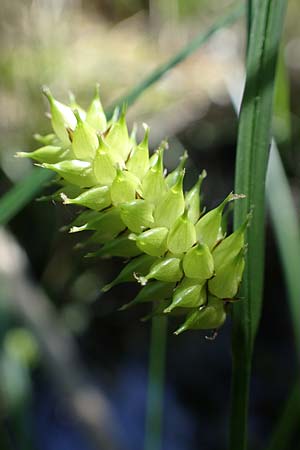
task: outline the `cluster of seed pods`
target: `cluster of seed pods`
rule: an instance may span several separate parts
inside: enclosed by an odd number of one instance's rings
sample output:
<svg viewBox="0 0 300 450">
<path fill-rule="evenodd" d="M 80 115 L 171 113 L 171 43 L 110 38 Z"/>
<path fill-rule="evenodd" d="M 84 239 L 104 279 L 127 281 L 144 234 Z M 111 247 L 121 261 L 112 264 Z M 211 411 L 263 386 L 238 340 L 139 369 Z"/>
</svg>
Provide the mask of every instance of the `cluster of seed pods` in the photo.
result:
<svg viewBox="0 0 300 450">
<path fill-rule="evenodd" d="M 150 157 L 148 145 L 149 128 L 145 126 L 144 138 L 140 143 L 136 143 L 134 132 L 129 136 L 126 121 L 124 107 L 120 114 L 117 109 L 112 118 L 107 120 L 100 101 L 99 89 L 86 112 L 72 99 L 69 107 L 54 99 L 49 90 L 45 87 L 44 92 L 49 101 L 53 133 L 45 136 L 36 135 L 37 139 L 43 146 L 30 153 L 20 152 L 16 156 L 31 158 L 43 167 L 57 173 L 59 189 L 54 195 L 66 204 L 78 205 L 84 208 L 70 226 L 70 232 L 91 231 L 86 243 L 98 248 L 91 256 L 125 258 L 127 263 L 116 279 L 104 287 L 104 292 L 120 283 L 134 281 L 140 283 L 141 287 L 137 297 L 120 309 L 124 309 L 139 302 L 154 302 L 153 314 L 163 314 L 183 316 L 183 321 L 176 334 L 189 329 L 218 329 L 225 321 L 227 304 L 236 298 L 245 265 L 244 259 L 245 247 L 244 237 L 247 221 L 228 237 L 221 228 L 223 211 L 228 202 L 242 196 L 229 194 L 221 204 L 211 211 L 205 212 L 200 210 L 200 186 L 207 173 L 202 172 L 196 184 L 184 194 L 183 183 L 187 153 L 182 156 L 177 168 L 167 175 L 164 168 L 163 157 L 167 143 L 163 143 Z"/>
</svg>

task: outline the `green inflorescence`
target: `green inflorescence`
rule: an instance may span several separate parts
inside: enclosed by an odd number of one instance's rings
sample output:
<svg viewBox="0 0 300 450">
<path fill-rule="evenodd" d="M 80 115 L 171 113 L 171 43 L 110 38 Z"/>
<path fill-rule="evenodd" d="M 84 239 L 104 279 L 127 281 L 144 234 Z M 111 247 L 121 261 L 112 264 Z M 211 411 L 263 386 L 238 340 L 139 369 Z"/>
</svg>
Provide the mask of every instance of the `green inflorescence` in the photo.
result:
<svg viewBox="0 0 300 450">
<path fill-rule="evenodd" d="M 97 250 L 87 256 L 110 257 L 114 256 L 126 258 L 127 263 L 116 279 L 104 287 L 102 291 L 107 291 L 117 284 L 127 282 L 138 282 L 142 287 L 135 299 L 120 308 L 124 309 L 141 302 L 155 302 L 155 313 L 181 316 L 185 317 L 183 323 L 174 334 L 178 334 L 188 329 L 218 329 L 225 321 L 227 304 L 236 297 L 244 270 L 245 232 L 248 220 L 237 230 L 227 237 L 221 227 L 224 208 L 231 201 L 244 196 L 230 193 L 220 205 L 207 213 L 200 209 L 200 189 L 207 172 L 202 172 L 196 183 L 188 192 L 184 193 L 183 184 L 187 154 L 183 154 L 177 168 L 167 175 L 162 161 L 166 145 L 165 141 L 150 157 L 148 145 L 149 129 L 145 124 L 144 138 L 137 145 L 133 131 L 129 136 L 126 122 L 125 107 L 120 113 L 117 109 L 110 120 L 105 116 L 97 87 L 95 96 L 86 112 L 72 98 L 70 107 L 55 100 L 48 88 L 43 90 L 49 101 L 53 133 L 46 136 L 37 135 L 37 139 L 43 146 L 32 152 L 19 152 L 16 156 L 32 158 L 41 166 L 57 173 L 59 189 L 52 197 L 61 199 L 64 204 L 78 205 L 85 208 L 70 226 L 70 232 L 91 231 L 86 244 L 96 246 Z"/>
</svg>

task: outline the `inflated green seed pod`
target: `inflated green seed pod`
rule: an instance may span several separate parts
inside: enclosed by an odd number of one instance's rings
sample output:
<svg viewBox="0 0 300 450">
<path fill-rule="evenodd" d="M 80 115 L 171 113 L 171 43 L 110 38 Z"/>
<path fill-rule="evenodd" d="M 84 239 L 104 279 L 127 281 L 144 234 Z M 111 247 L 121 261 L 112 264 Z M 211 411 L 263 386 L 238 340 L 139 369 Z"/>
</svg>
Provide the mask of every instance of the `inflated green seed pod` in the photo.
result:
<svg viewBox="0 0 300 450">
<path fill-rule="evenodd" d="M 126 165 L 127 169 L 141 180 L 142 180 L 145 175 L 149 169 L 149 150 L 148 146 L 149 136 L 149 127 L 145 126 L 145 133 L 144 137 L 142 141 L 139 145 L 133 147 L 133 149 Z"/>
<path fill-rule="evenodd" d="M 225 306 L 223 302 L 217 298 L 209 295 L 208 299 L 207 304 L 201 308 L 189 314 L 186 320 L 180 328 L 175 331 L 175 334 L 178 335 L 187 330 L 200 330 L 217 329 L 222 326 L 226 318 Z"/>
<path fill-rule="evenodd" d="M 138 247 L 142 251 L 150 255 L 159 257 L 164 255 L 167 250 L 167 243 L 168 229 L 164 227 L 156 227 L 158 228 L 153 228 L 142 233 L 138 235 L 129 235 L 129 238 L 135 240 Z"/>
<path fill-rule="evenodd" d="M 64 204 L 72 204 L 84 206 L 95 211 L 99 211 L 108 207 L 111 205 L 110 191 L 108 186 L 98 186 L 89 189 L 85 191 L 78 196 L 74 198 L 70 198 L 63 192 L 61 195 Z"/>
<path fill-rule="evenodd" d="M 143 274 L 148 272 L 151 266 L 155 260 L 155 258 L 148 255 L 140 255 L 133 259 L 126 265 L 115 279 L 111 282 L 103 287 L 101 291 L 106 292 L 115 286 L 122 283 L 127 282 L 134 281 L 136 280 L 134 276 L 135 273 Z"/>
<path fill-rule="evenodd" d="M 150 167 L 148 171 L 145 175 L 142 181 L 142 188 L 143 198 L 148 201 L 156 205 L 163 194 L 167 191 L 167 185 L 164 176 L 163 159 L 163 155 L 164 149 L 162 146 L 155 154 L 156 160 L 152 167 L 149 161 Z"/>
<path fill-rule="evenodd" d="M 122 306 L 119 310 L 124 310 L 129 308 L 139 303 L 152 302 L 157 302 L 162 300 L 167 299 L 172 296 L 176 283 L 172 282 L 153 281 L 148 283 L 144 286 L 142 288 L 135 298 L 130 302 Z"/>
<path fill-rule="evenodd" d="M 188 217 L 188 211 L 186 210 L 183 215 L 178 218 L 171 227 L 168 236 L 167 240 L 167 244 L 168 250 L 175 254 L 183 253 L 189 250 L 191 246 L 195 245 L 196 237 L 196 233 L 195 228 L 193 224 Z"/>
<path fill-rule="evenodd" d="M 94 174 L 99 184 L 106 185 L 110 186 L 115 178 L 116 176 L 116 167 L 115 162 L 112 158 L 110 151 L 110 149 L 103 138 L 99 135 L 99 146 L 96 151 L 95 156 L 93 162 L 93 168 Z"/>
<path fill-rule="evenodd" d="M 107 122 L 100 98 L 99 87 L 99 85 L 96 85 L 96 88 L 95 95 L 88 109 L 86 116 L 86 122 L 90 125 L 98 132 L 103 132 L 106 130 L 107 126 Z"/>
<path fill-rule="evenodd" d="M 222 216 L 223 210 L 227 203 L 235 198 L 231 192 L 226 198 L 219 206 L 212 210 L 208 212 L 197 222 L 196 227 L 197 240 L 201 243 L 207 244 L 210 250 L 216 244 L 219 232 L 221 226 Z"/>
<path fill-rule="evenodd" d="M 192 280 L 187 283 L 185 282 L 181 282 L 174 292 L 171 304 L 164 310 L 165 313 L 169 313 L 174 309 L 179 307 L 190 308 L 198 308 L 202 306 L 206 303 L 207 299 L 207 294 L 206 290 L 205 283 L 200 284 L 195 281 L 196 280 Z"/>
<path fill-rule="evenodd" d="M 97 182 L 92 169 L 91 163 L 89 162 L 77 160 L 67 160 L 52 164 L 44 163 L 40 166 L 52 170 L 57 173 L 65 180 L 71 183 L 80 187 L 91 187 L 98 183 Z"/>
<path fill-rule="evenodd" d="M 84 122 L 86 119 L 86 111 L 77 103 L 76 98 L 73 92 L 69 92 L 69 105 L 73 111 L 73 112 L 76 110 L 80 116 L 80 117 Z M 75 116 L 77 115 L 74 112 Z"/>
<path fill-rule="evenodd" d="M 121 218 L 130 231 L 137 233 L 141 232 L 146 228 L 148 228 L 154 223 L 153 214 L 154 205 L 146 201 L 141 199 L 137 199 L 130 202 L 123 203 L 118 206 L 120 213 Z"/>
<path fill-rule="evenodd" d="M 97 135 L 93 127 L 88 124 L 87 122 L 82 120 L 78 110 L 75 110 L 74 113 L 76 117 L 77 121 L 76 127 L 73 133 L 72 148 L 76 158 L 82 160 L 87 161 L 91 161 L 94 159 L 96 151 L 98 148 L 99 144 Z"/>
<path fill-rule="evenodd" d="M 140 189 L 140 182 L 138 178 L 133 174 L 128 171 L 123 170 L 117 167 L 117 174 L 111 185 L 111 195 L 112 203 L 116 206 L 126 202 L 131 202 L 135 200 L 137 193 Z"/>
<path fill-rule="evenodd" d="M 127 159 L 128 156 L 131 149 L 131 144 L 126 123 L 125 112 L 126 114 L 126 110 L 124 107 L 117 122 L 113 122 L 105 137 L 106 142 L 110 150 L 111 155 L 114 161 L 120 164 L 124 163 Z"/>
<path fill-rule="evenodd" d="M 235 297 L 238 291 L 241 282 L 245 264 L 244 255 L 244 248 L 236 255 L 230 256 L 230 258 L 226 258 L 223 263 L 216 267 L 216 271 L 215 275 L 208 283 L 208 288 L 211 294 L 221 299 L 231 299 Z"/>
<path fill-rule="evenodd" d="M 203 180 L 206 178 L 207 174 L 205 170 L 203 170 L 196 183 L 186 194 L 185 197 L 185 203 L 186 207 L 188 210 L 188 216 L 191 221 L 195 224 L 199 219 L 201 209 L 200 208 L 200 191 Z"/>
<path fill-rule="evenodd" d="M 64 146 L 69 146 L 70 142 L 69 135 L 67 129 L 74 130 L 77 123 L 76 118 L 72 110 L 72 109 L 56 100 L 52 95 L 48 87 L 44 87 L 43 92 L 48 99 L 50 105 L 51 117 L 51 121 L 53 129 L 58 138 L 60 139 Z"/>
<path fill-rule="evenodd" d="M 200 280 L 204 280 L 208 279 L 212 277 L 214 273 L 214 262 L 213 257 L 207 245 L 205 244 L 197 243 L 197 245 L 189 249 L 185 255 L 183 259 L 183 269 L 186 276 L 192 278 Z"/>
<path fill-rule="evenodd" d="M 59 162 L 69 158 L 70 157 L 74 157 L 70 149 L 62 148 L 58 146 L 51 145 L 47 145 L 32 152 L 17 152 L 16 157 L 26 158 L 30 158 L 38 162 L 43 163 L 49 163 L 51 164 Z"/>
<path fill-rule="evenodd" d="M 181 259 L 174 257 L 167 257 L 162 259 L 161 259 L 153 264 L 150 269 L 149 273 L 145 276 L 137 276 L 137 280 L 139 281 L 141 285 L 146 285 L 150 279 L 155 279 L 160 281 L 171 282 L 177 282 L 182 278 L 183 274 L 181 267 Z"/>
<path fill-rule="evenodd" d="M 185 208 L 185 204 L 182 186 L 183 182 L 184 175 L 184 171 L 182 171 L 176 182 L 162 197 L 155 208 L 154 215 L 155 226 L 160 227 L 165 227 L 170 228 L 179 216 L 180 217 L 183 213 Z"/>
<path fill-rule="evenodd" d="M 58 146 L 59 142 L 59 140 L 55 134 L 53 133 L 52 133 L 45 135 L 40 135 L 39 133 L 35 133 L 33 136 L 33 137 L 36 141 L 40 143 L 44 146 L 52 145 L 54 146 Z M 46 162 L 48 161 L 44 161 L 42 162 Z"/>
</svg>

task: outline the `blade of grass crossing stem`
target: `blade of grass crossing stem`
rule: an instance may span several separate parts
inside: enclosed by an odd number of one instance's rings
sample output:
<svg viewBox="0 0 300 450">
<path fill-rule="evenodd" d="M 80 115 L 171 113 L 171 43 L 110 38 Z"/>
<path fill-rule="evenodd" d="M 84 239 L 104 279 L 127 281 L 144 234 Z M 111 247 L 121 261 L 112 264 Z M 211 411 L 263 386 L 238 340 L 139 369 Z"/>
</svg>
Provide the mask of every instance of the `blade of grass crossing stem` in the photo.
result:
<svg viewBox="0 0 300 450">
<path fill-rule="evenodd" d="M 275 2 L 271 0 L 252 1 L 251 12 L 252 16 L 247 61 L 246 81 L 239 121 L 236 168 L 235 192 L 246 194 L 246 200 L 235 205 L 234 224 L 236 229 L 244 220 L 249 210 L 254 209 L 251 224 L 247 231 L 248 252 L 246 258 L 246 268 L 241 290 L 242 301 L 235 305 L 233 309 L 233 322 L 232 343 L 233 363 L 230 432 L 230 450 L 243 450 L 247 448 L 247 428 L 249 385 L 253 345 L 260 317 L 261 311 L 264 268 L 264 230 L 265 208 L 265 181 L 270 142 L 273 92 L 277 55 L 286 7 L 286 0 L 279 0 Z"/>
<path fill-rule="evenodd" d="M 43 185 L 53 177 L 53 173 L 47 170 L 43 169 L 36 169 L 38 168 L 32 170 L 30 174 L 20 181 L 7 193 L 0 199 L 0 226 L 6 225 L 9 221 L 29 203 L 38 193 L 42 188 Z"/>
<path fill-rule="evenodd" d="M 245 6 L 242 4 L 238 4 L 233 8 L 224 16 L 213 24 L 206 32 L 198 34 L 195 38 L 165 63 L 156 68 L 151 74 L 139 83 L 126 95 L 117 100 L 108 110 L 108 114 L 111 115 L 116 105 L 121 105 L 125 103 L 129 105 L 133 104 L 143 92 L 162 78 L 164 74 L 182 62 L 204 44 L 215 34 L 220 30 L 231 25 L 245 13 Z"/>
</svg>

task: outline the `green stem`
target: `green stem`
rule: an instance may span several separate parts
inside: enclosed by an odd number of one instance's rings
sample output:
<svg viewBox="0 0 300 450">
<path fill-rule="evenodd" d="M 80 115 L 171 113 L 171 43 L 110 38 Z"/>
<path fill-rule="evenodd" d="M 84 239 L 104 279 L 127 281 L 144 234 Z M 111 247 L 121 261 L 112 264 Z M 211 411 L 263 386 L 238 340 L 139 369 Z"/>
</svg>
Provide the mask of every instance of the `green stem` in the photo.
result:
<svg viewBox="0 0 300 450">
<path fill-rule="evenodd" d="M 145 441 L 144 450 L 160 450 L 162 445 L 163 408 L 164 396 L 165 361 L 167 332 L 167 318 L 164 316 L 154 316 L 152 320 L 151 336 L 149 362 L 148 385 L 146 412 Z"/>
</svg>

